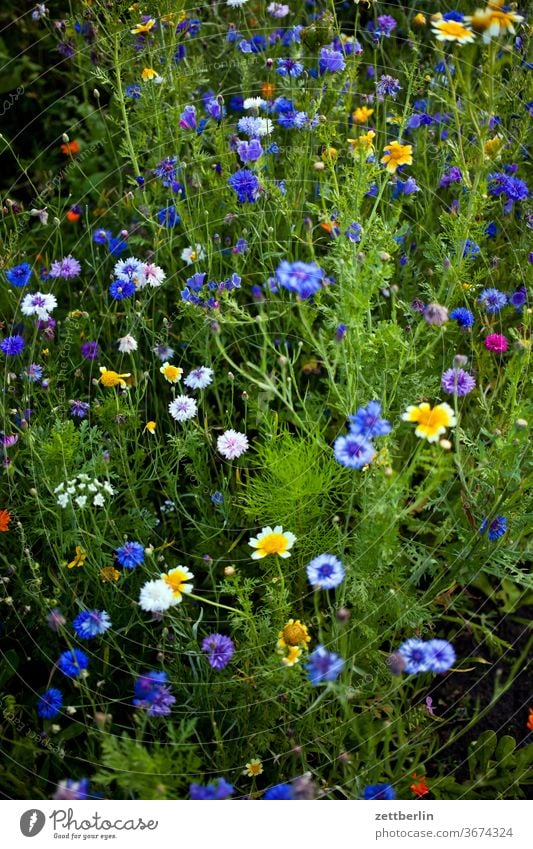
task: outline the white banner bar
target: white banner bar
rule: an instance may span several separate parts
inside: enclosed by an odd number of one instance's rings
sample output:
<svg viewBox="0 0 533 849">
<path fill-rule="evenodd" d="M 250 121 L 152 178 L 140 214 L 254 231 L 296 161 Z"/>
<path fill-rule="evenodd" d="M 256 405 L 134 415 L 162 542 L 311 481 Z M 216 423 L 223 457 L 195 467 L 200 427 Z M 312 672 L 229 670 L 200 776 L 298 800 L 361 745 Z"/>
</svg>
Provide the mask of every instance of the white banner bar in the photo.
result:
<svg viewBox="0 0 533 849">
<path fill-rule="evenodd" d="M 110 845 L 119 849 L 192 847 L 196 849 L 235 849 L 241 845 L 253 849 L 294 846 L 304 846 L 308 849 L 327 849 L 335 845 L 352 849 L 385 849 L 446 847 L 453 849 L 496 847 L 503 849 L 532 849 L 531 823 L 533 810 L 530 802 L 510 801 L 469 801 L 415 802 L 335 801 L 324 807 L 324 801 L 310 801 L 304 806 L 279 806 L 277 811 L 263 801 L 254 801 L 242 804 L 220 804 L 208 814 L 192 801 L 133 801 L 33 802 L 12 800 L 2 803 L 2 847 L 42 849 L 64 845 Z"/>
</svg>

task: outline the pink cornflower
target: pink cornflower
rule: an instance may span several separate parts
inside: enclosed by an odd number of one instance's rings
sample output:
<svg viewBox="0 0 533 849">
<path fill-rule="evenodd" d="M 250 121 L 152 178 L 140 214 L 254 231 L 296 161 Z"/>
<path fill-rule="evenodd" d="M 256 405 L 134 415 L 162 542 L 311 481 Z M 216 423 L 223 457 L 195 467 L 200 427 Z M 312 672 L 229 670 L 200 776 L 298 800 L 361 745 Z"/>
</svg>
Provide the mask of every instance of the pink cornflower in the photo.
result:
<svg viewBox="0 0 533 849">
<path fill-rule="evenodd" d="M 225 459 L 230 460 L 237 459 L 248 450 L 249 445 L 247 436 L 232 429 L 224 432 L 217 440 L 217 448 L 219 452 Z"/>
<path fill-rule="evenodd" d="M 486 348 L 491 351 L 497 353 L 502 353 L 506 351 L 508 347 L 508 342 L 505 336 L 498 334 L 489 334 L 485 339 L 484 343 Z"/>
</svg>

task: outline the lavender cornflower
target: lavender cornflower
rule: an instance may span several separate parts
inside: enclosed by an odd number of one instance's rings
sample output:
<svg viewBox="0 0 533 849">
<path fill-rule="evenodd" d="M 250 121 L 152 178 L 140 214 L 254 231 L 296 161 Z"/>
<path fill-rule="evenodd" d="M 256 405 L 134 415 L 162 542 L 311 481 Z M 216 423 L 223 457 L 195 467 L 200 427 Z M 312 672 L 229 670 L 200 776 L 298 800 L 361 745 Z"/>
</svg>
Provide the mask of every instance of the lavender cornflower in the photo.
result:
<svg viewBox="0 0 533 849">
<path fill-rule="evenodd" d="M 253 138 L 249 141 L 239 141 L 237 144 L 237 151 L 240 158 L 243 163 L 256 161 L 263 155 L 263 149 L 258 138 Z"/>
<path fill-rule="evenodd" d="M 444 173 L 440 180 L 438 188 L 448 188 L 452 183 L 461 182 L 462 180 L 462 173 L 460 169 L 456 166 L 452 166 L 448 171 Z"/>
<path fill-rule="evenodd" d="M 60 609 L 56 607 L 51 609 L 47 615 L 46 619 L 48 627 L 54 632 L 58 632 L 66 623 L 66 619 L 63 615 Z"/>
<path fill-rule="evenodd" d="M 447 307 L 434 303 L 426 306 L 423 314 L 426 321 L 429 325 L 440 326 L 445 324 L 448 319 L 448 312 Z"/>
<path fill-rule="evenodd" d="M 70 255 L 69 255 L 61 260 L 57 260 L 53 262 L 50 268 L 49 276 L 53 278 L 73 279 L 78 276 L 81 270 L 81 263 Z"/>
<path fill-rule="evenodd" d="M 229 663 L 235 651 L 234 642 L 228 637 L 218 633 L 214 633 L 204 639 L 202 643 L 202 650 L 206 653 L 208 662 L 212 669 L 219 670 L 224 669 Z"/>
<path fill-rule="evenodd" d="M 70 414 L 72 417 L 85 418 L 90 407 L 89 403 L 78 400 L 73 400 L 69 402 L 71 405 Z"/>
<path fill-rule="evenodd" d="M 148 716 L 166 716 L 171 714 L 171 706 L 177 701 L 172 695 L 169 688 L 166 684 L 167 676 L 165 672 L 150 671 L 139 677 L 134 685 L 134 693 L 135 697 L 133 701 L 134 706 L 147 710 Z"/>
<path fill-rule="evenodd" d="M 88 341 L 83 344 L 81 348 L 81 354 L 84 359 L 91 360 L 97 359 L 100 353 L 100 348 L 99 344 L 95 341 Z"/>
<path fill-rule="evenodd" d="M 502 292 L 495 288 L 485 288 L 480 294 L 477 301 L 482 304 L 488 314 L 498 314 L 501 310 L 508 302 L 507 296 Z"/>
<path fill-rule="evenodd" d="M 389 75 L 382 75 L 376 86 L 376 92 L 379 100 L 383 100 L 385 96 L 390 96 L 394 99 L 396 95 L 401 89 L 401 87 L 398 80 Z"/>
<path fill-rule="evenodd" d="M 276 278 L 280 286 L 290 292 L 296 293 L 302 299 L 306 299 L 312 296 L 322 288 L 322 282 L 325 275 L 324 270 L 314 263 L 307 263 L 299 261 L 293 263 L 283 260 L 275 271 Z"/>
<path fill-rule="evenodd" d="M 475 378 L 469 373 L 460 368 L 451 368 L 443 373 L 441 380 L 442 389 L 447 393 L 462 397 L 470 393 L 475 388 L 476 384 Z"/>
<path fill-rule="evenodd" d="M 326 72 L 333 73 L 341 71 L 346 67 L 346 65 L 343 54 L 339 51 L 325 47 L 320 50 L 319 70 L 322 75 Z"/>
<path fill-rule="evenodd" d="M 373 444 L 361 436 L 351 433 L 346 436 L 337 437 L 333 446 L 335 459 L 342 465 L 351 468 L 360 469 L 369 464 L 376 453 Z"/>
<path fill-rule="evenodd" d="M 196 110 L 194 106 L 188 104 L 184 109 L 180 117 L 179 122 L 179 126 L 184 129 L 189 130 L 196 130 L 197 128 Z"/>
</svg>

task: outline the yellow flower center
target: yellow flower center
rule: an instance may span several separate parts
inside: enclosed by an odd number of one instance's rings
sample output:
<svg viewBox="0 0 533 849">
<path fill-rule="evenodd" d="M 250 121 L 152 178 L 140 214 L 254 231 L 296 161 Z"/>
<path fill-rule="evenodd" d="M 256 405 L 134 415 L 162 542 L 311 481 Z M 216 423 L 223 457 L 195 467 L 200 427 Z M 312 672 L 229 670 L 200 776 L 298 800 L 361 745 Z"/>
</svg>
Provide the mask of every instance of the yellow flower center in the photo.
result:
<svg viewBox="0 0 533 849">
<path fill-rule="evenodd" d="M 191 251 L 190 255 L 190 259 L 191 261 L 195 261 L 198 257 L 198 255 L 196 251 Z"/>
<path fill-rule="evenodd" d="M 179 597 L 183 591 L 183 586 L 189 580 L 182 570 L 173 570 L 170 573 L 163 575 L 163 579 L 172 589 L 175 597 Z"/>
<path fill-rule="evenodd" d="M 456 38 L 464 38 L 470 36 L 471 32 L 462 23 L 455 21 L 440 21 L 438 27 L 439 31 L 444 34 Z"/>
<path fill-rule="evenodd" d="M 280 554 L 286 551 L 288 546 L 288 541 L 284 534 L 276 533 L 271 533 L 260 541 L 259 549 L 258 550 L 266 555 L 271 554 Z"/>
<path fill-rule="evenodd" d="M 298 621 L 290 623 L 288 623 L 284 628 L 282 632 L 284 642 L 289 646 L 297 646 L 309 640 L 308 635 L 307 628 Z"/>
<path fill-rule="evenodd" d="M 180 378 L 182 371 L 182 369 L 172 365 L 169 365 L 164 368 L 163 373 L 166 378 L 172 382 L 176 382 Z"/>
</svg>

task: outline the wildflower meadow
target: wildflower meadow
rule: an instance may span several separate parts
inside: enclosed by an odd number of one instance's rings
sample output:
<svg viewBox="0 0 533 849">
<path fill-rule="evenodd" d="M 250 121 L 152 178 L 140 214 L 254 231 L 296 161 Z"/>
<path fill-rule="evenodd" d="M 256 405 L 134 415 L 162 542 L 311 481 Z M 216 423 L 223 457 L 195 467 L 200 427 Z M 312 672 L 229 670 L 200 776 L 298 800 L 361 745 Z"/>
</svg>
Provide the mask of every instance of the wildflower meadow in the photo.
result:
<svg viewBox="0 0 533 849">
<path fill-rule="evenodd" d="M 531 796 L 533 753 L 530 392 L 529 370 L 533 247 L 532 24 L 526 7 L 498 0 L 416 3 L 232 0 L 195 4 L 187 0 L 52 0 L 40 4 L 5 2 L 0 11 L 0 233 L 1 488 L 0 493 L 0 795 L 7 800 L 444 800 L 523 799 Z"/>
</svg>

